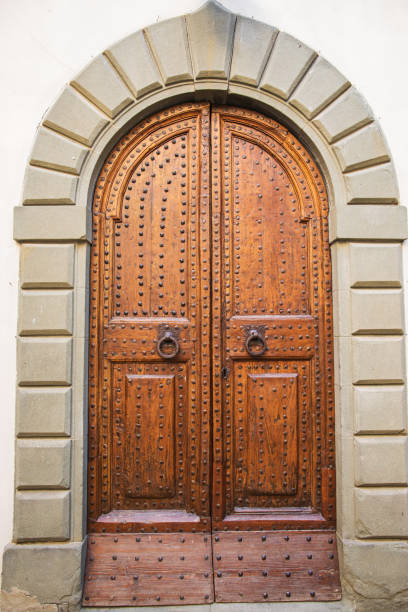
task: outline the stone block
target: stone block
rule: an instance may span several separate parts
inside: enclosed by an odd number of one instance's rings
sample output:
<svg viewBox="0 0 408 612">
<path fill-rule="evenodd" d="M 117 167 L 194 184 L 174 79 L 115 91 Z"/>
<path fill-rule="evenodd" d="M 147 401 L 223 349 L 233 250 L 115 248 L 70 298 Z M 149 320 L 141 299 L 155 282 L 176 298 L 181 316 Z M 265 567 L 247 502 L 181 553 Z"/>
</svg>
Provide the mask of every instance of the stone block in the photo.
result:
<svg viewBox="0 0 408 612">
<path fill-rule="evenodd" d="M 85 145 L 91 146 L 102 129 L 107 125 L 108 121 L 94 106 L 89 103 L 78 93 L 71 87 L 67 87 L 55 103 L 46 114 L 43 124 Z"/>
<path fill-rule="evenodd" d="M 408 488 L 404 487 L 391 487 L 387 488 L 381 487 L 368 489 L 355 489 L 356 527 L 357 538 L 404 538 L 408 537 Z"/>
<path fill-rule="evenodd" d="M 404 485 L 408 484 L 408 438 L 405 436 L 368 436 L 355 439 L 355 483 L 357 486 L 374 485 L 382 486 L 389 485 Z"/>
<path fill-rule="evenodd" d="M 28 165 L 25 175 L 23 194 L 23 204 L 28 205 L 33 204 L 37 205 L 46 204 L 75 204 L 76 190 L 78 178 L 70 174 L 29 166 Z"/>
<path fill-rule="evenodd" d="M 81 542 L 53 544 L 9 544 L 4 551 L 3 564 L 2 589 L 8 593 L 15 589 L 21 590 L 37 598 L 41 603 L 56 602 L 60 605 L 69 605 L 69 611 L 78 610 L 81 596 L 81 572 L 84 561 L 85 545 Z"/>
<path fill-rule="evenodd" d="M 268 25 L 249 18 L 238 16 L 236 24 L 230 74 L 230 80 L 250 85 L 257 86 L 261 77 L 263 70 L 268 59 L 274 42 L 278 33 L 277 29 Z M 256 55 L 252 52 L 256 48 Z"/>
<path fill-rule="evenodd" d="M 16 408 L 17 412 L 16 425 L 16 433 L 18 437 L 39 436 L 69 436 L 71 433 L 71 409 L 72 393 L 70 388 L 27 388 L 21 387 L 17 389 Z"/>
<path fill-rule="evenodd" d="M 407 217 L 407 210 L 405 206 L 394 206 L 378 204 L 354 204 L 351 206 L 345 205 L 332 208 L 329 214 L 329 233 L 330 241 L 339 240 L 403 240 L 408 236 Z"/>
<path fill-rule="evenodd" d="M 368 386 L 354 387 L 354 413 L 355 433 L 360 434 L 366 434 L 401 433 L 406 431 L 407 419 L 407 414 L 405 390 L 403 385 L 381 386 L 376 385 L 374 386 Z"/>
<path fill-rule="evenodd" d="M 57 604 L 41 604 L 37 598 L 24 591 L 20 590 L 13 586 L 11 592 L 1 591 L 0 596 L 0 609 L 4 612 L 59 612 Z"/>
<path fill-rule="evenodd" d="M 191 81 L 193 77 L 188 45 L 186 26 L 184 17 L 179 17 L 157 23 L 144 30 L 155 58 L 166 85 L 183 81 Z"/>
<path fill-rule="evenodd" d="M 88 149 L 44 127 L 40 127 L 37 133 L 33 149 L 31 153 L 30 162 L 33 165 L 74 174 L 79 174 L 88 151 Z"/>
<path fill-rule="evenodd" d="M 69 288 L 73 287 L 74 281 L 74 245 L 68 244 L 26 244 L 21 246 L 20 263 L 20 280 L 22 288 Z"/>
<path fill-rule="evenodd" d="M 376 338 L 371 336 L 369 337 L 354 337 L 352 341 L 352 382 L 355 384 L 395 384 L 404 382 L 405 373 L 404 342 L 402 337 L 389 336 L 385 338 Z"/>
<path fill-rule="evenodd" d="M 391 163 L 387 163 L 380 165 L 346 174 L 344 175 L 347 191 L 347 200 L 349 204 L 359 203 L 374 204 L 393 204 L 398 203 L 399 194 L 394 169 Z"/>
<path fill-rule="evenodd" d="M 72 335 L 73 327 L 73 294 L 72 290 L 49 291 L 22 291 L 19 302 L 19 310 L 18 331 L 20 335 Z"/>
<path fill-rule="evenodd" d="M 194 74 L 196 79 L 207 78 L 228 79 L 229 73 L 231 52 L 236 16 L 217 3 L 209 2 L 197 11 L 186 16 L 187 27 Z"/>
<path fill-rule="evenodd" d="M 289 97 L 313 61 L 317 54 L 311 49 L 285 32 L 279 32 L 268 61 L 260 84 L 260 88 L 285 99 Z"/>
<path fill-rule="evenodd" d="M 353 132 L 367 124 L 373 121 L 373 115 L 369 106 L 365 100 L 354 87 L 351 87 L 324 110 L 315 118 L 313 122 L 325 136 L 329 143 L 333 142 Z"/>
<path fill-rule="evenodd" d="M 91 214 L 89 208 L 82 206 L 67 206 L 63 205 L 53 206 L 19 206 L 14 208 L 14 240 L 21 242 L 27 242 L 39 240 L 46 241 L 72 240 L 73 241 L 91 241 Z"/>
<path fill-rule="evenodd" d="M 401 245 L 397 244 L 360 244 L 354 243 L 350 245 L 350 277 L 351 287 L 401 287 L 402 279 L 402 256 Z"/>
<path fill-rule="evenodd" d="M 70 491 L 20 491 L 16 493 L 15 506 L 14 538 L 16 542 L 43 541 L 61 541 L 68 540 L 70 536 Z"/>
<path fill-rule="evenodd" d="M 68 489 L 70 485 L 71 463 L 71 440 L 41 440 L 27 439 L 25 440 L 18 440 L 16 450 L 16 485 L 18 489 Z"/>
<path fill-rule="evenodd" d="M 112 118 L 133 102 L 133 99 L 129 91 L 108 60 L 104 55 L 98 55 L 84 70 L 75 77 L 75 79 L 70 84 L 110 117 Z"/>
<path fill-rule="evenodd" d="M 343 171 L 350 171 L 385 162 L 390 160 L 388 148 L 378 123 L 375 122 L 338 141 L 333 147 Z"/>
<path fill-rule="evenodd" d="M 162 87 L 161 78 L 142 31 L 137 31 L 108 49 L 105 53 L 135 97 L 139 98 Z"/>
<path fill-rule="evenodd" d="M 369 606 L 367 610 L 374 611 L 375 600 L 382 599 L 388 600 L 381 609 L 386 612 L 399 609 L 401 612 L 408 607 L 393 608 L 393 598 L 406 596 L 408 568 L 408 542 L 399 541 L 386 542 L 382 541 L 365 542 L 353 540 L 344 540 L 342 545 L 343 553 L 343 566 L 342 570 L 344 581 L 351 586 L 355 594 L 368 599 Z"/>
<path fill-rule="evenodd" d="M 49 386 L 53 385 L 57 386 L 70 385 L 72 376 L 72 340 L 69 338 L 37 338 L 33 339 L 29 338 L 20 338 L 17 343 L 18 365 L 17 380 L 20 385 L 32 386 L 39 385 Z"/>
<path fill-rule="evenodd" d="M 322 57 L 318 57 L 306 74 L 294 92 L 290 99 L 290 103 L 301 111 L 306 117 L 310 119 L 314 117 L 329 104 L 349 87 L 350 83 L 341 73 Z"/>
<path fill-rule="evenodd" d="M 403 299 L 401 290 L 373 290 L 363 289 L 361 290 L 355 289 L 351 291 L 351 332 L 354 334 L 402 334 L 404 322 Z"/>
</svg>

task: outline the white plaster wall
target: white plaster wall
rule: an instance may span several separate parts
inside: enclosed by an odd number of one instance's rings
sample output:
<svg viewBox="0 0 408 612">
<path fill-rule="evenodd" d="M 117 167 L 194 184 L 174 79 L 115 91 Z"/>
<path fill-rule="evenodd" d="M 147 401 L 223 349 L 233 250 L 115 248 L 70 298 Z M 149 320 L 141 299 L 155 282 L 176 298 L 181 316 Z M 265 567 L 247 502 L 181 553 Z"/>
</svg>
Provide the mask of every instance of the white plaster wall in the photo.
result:
<svg viewBox="0 0 408 612">
<path fill-rule="evenodd" d="M 0 115 L 2 119 L 0 145 L 1 188 L 0 193 L 0 284 L 0 398 L 0 550 L 11 540 L 13 500 L 15 347 L 18 270 L 18 249 L 12 239 L 12 208 L 19 203 L 25 163 L 31 147 L 36 127 L 47 109 L 68 81 L 97 54 L 115 41 L 153 22 L 195 10 L 203 3 L 199 0 L 144 0 L 0 0 Z M 407 162 L 408 124 L 406 115 L 408 95 L 407 62 L 408 0 L 322 0 L 224 0 L 224 6 L 234 11 L 274 25 L 290 33 L 321 53 L 353 83 L 367 99 L 381 123 L 393 155 L 399 180 L 402 205 L 408 203 L 408 166 Z"/>
</svg>

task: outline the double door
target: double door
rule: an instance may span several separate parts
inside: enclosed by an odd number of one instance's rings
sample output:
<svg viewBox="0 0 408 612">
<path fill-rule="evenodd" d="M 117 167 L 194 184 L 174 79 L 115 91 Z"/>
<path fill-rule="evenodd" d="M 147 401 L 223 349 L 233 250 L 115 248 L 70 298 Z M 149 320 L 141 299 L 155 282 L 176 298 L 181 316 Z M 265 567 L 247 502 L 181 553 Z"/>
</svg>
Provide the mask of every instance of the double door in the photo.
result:
<svg viewBox="0 0 408 612">
<path fill-rule="evenodd" d="M 254 111 L 192 103 L 173 107 L 143 121 L 122 138 L 109 155 L 95 185 L 90 280 L 88 554 L 83 605 L 137 605 L 251 601 L 334 599 L 339 597 L 335 528 L 334 421 L 332 363 L 331 278 L 325 186 L 315 162 L 300 142 L 284 126 Z"/>
</svg>

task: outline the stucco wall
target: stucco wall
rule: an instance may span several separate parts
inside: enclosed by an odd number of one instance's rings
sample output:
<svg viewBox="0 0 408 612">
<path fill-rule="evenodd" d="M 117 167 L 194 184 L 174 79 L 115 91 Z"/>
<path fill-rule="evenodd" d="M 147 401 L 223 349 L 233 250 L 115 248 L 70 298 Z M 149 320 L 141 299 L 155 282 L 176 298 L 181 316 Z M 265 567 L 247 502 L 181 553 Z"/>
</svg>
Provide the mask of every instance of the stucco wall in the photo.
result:
<svg viewBox="0 0 408 612">
<path fill-rule="evenodd" d="M 15 346 L 17 282 L 17 248 L 12 240 L 12 206 L 19 204 L 25 164 L 32 144 L 36 126 L 65 84 L 102 50 L 128 34 L 151 23 L 197 9 L 202 2 L 175 1 L 170 7 L 161 1 L 155 0 L 146 7 L 133 0 L 111 2 L 44 0 L 40 3 L 27 0 L 3 0 L 0 6 L 1 42 L 3 48 L 1 68 L 3 130 L 0 149 L 3 184 L 0 200 L 3 217 L 0 227 L 2 252 L 4 264 L 1 269 L 3 298 L 0 304 L 0 317 L 2 349 L 2 421 L 0 429 L 0 461 L 2 472 L 2 501 L 0 529 L 0 549 L 12 539 L 14 418 Z M 403 117 L 408 90 L 405 74 L 405 40 L 408 23 L 408 6 L 404 0 L 348 0 L 341 3 L 318 0 L 293 0 L 289 5 L 260 1 L 223 2 L 226 8 L 271 24 L 292 34 L 321 53 L 346 76 L 368 100 L 375 114 L 380 120 L 392 152 L 399 181 L 402 205 L 408 201 L 408 172 L 406 166 L 406 138 L 408 130 Z"/>
</svg>

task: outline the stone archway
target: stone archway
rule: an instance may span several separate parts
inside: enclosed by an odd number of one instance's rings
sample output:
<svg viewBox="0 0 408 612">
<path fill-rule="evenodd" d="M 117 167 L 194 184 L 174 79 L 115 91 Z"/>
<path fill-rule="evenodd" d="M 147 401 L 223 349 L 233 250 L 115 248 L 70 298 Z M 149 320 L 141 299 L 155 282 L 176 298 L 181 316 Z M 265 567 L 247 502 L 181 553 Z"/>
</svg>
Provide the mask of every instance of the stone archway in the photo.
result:
<svg viewBox="0 0 408 612">
<path fill-rule="evenodd" d="M 3 589 L 17 588 L 36 596 L 40 602 L 77 605 L 80 594 L 81 559 L 84 536 L 84 491 L 87 338 L 88 268 L 87 261 L 91 231 L 89 210 L 95 179 L 109 149 L 128 128 L 146 116 L 177 101 L 210 99 L 220 103 L 236 101 L 275 117 L 286 123 L 313 152 L 326 180 L 331 205 L 330 232 L 334 270 L 338 502 L 338 535 L 343 554 L 343 575 L 347 589 L 356 598 L 386 600 L 406 587 L 408 497 L 406 459 L 407 454 L 401 260 L 401 242 L 406 236 L 405 208 L 398 206 L 398 191 L 390 153 L 368 104 L 343 75 L 319 55 L 289 35 L 270 26 L 226 11 L 220 4 L 211 1 L 194 13 L 151 26 L 122 40 L 92 61 L 66 88 L 48 112 L 38 130 L 27 169 L 21 205 L 15 209 L 15 239 L 21 243 L 21 285 L 18 354 L 16 499 L 14 541 L 5 551 Z M 388 539 L 401 540 L 396 548 Z"/>
</svg>

